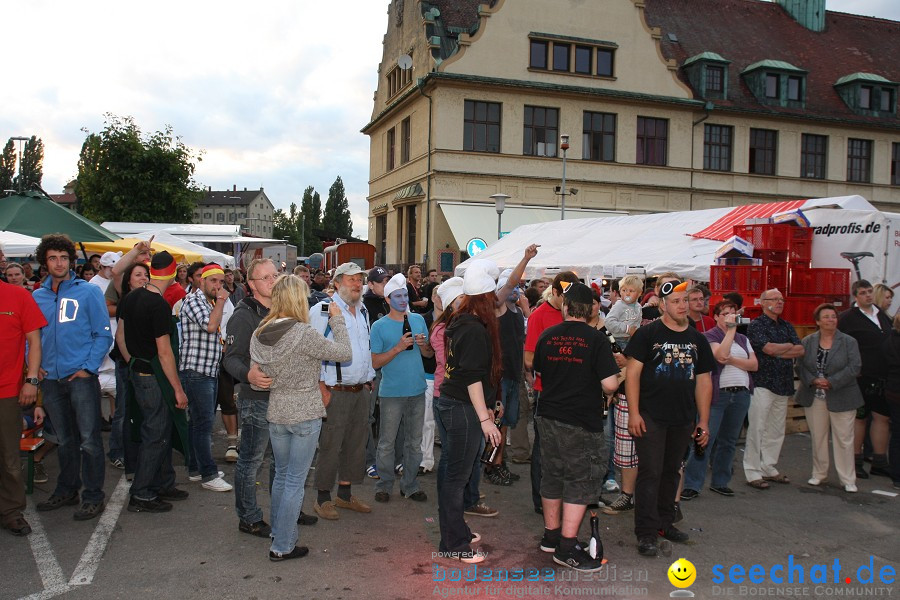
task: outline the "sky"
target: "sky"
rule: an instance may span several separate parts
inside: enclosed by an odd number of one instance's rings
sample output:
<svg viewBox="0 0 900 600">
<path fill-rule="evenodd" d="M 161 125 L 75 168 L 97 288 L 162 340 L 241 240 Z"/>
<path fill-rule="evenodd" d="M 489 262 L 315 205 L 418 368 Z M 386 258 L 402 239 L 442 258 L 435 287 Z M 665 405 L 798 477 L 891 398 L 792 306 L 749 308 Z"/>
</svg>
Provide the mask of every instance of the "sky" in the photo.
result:
<svg viewBox="0 0 900 600">
<path fill-rule="evenodd" d="M 344 180 L 356 235 L 367 238 L 369 139 L 359 131 L 370 120 L 388 14 L 389 0 L 345 0 L 341 2 L 315 2 L 311 0 L 263 0 L 255 4 L 228 0 L 161 0 L 151 3 L 93 0 L 75 2 L 31 0 L 0 3 L 0 22 L 5 23 L 3 82 L 0 86 L 0 141 L 12 136 L 39 136 L 45 145 L 43 188 L 57 194 L 77 173 L 78 156 L 86 131 L 97 132 L 103 128 L 105 113 L 132 117 L 145 134 L 171 126 L 187 146 L 204 153 L 195 173 L 197 184 L 219 190 L 263 187 L 277 209 L 299 202 L 304 189 L 311 184 L 324 198 L 338 174 Z M 900 20 L 900 0 L 826 0 L 829 10 Z"/>
</svg>

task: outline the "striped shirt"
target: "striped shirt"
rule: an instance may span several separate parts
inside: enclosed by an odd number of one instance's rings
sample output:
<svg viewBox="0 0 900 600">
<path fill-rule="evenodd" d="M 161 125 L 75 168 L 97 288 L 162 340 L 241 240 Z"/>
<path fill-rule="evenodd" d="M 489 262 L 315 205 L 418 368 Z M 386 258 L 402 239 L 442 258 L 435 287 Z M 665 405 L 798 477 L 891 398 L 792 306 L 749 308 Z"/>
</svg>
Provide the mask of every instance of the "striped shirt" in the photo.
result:
<svg viewBox="0 0 900 600">
<path fill-rule="evenodd" d="M 213 306 L 201 289 L 185 297 L 180 313 L 181 327 L 180 370 L 192 370 L 209 377 L 217 377 L 223 353 L 223 338 L 221 334 L 221 326 L 216 332 L 210 333 L 207 330 Z"/>
</svg>

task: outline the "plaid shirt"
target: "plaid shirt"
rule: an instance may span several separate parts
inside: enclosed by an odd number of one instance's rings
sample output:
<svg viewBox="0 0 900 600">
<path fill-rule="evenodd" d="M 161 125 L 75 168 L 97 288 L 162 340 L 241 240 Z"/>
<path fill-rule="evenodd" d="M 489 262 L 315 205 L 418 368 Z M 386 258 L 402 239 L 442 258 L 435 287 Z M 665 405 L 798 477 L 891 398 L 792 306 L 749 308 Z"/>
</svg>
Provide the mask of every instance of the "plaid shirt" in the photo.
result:
<svg viewBox="0 0 900 600">
<path fill-rule="evenodd" d="M 208 333 L 207 328 L 213 307 L 201 289 L 197 292 L 187 295 L 183 302 L 180 315 L 182 330 L 182 345 L 180 349 L 180 370 L 192 370 L 209 377 L 218 377 L 219 368 L 223 353 L 223 338 L 221 334 L 221 326 L 215 333 Z"/>
</svg>

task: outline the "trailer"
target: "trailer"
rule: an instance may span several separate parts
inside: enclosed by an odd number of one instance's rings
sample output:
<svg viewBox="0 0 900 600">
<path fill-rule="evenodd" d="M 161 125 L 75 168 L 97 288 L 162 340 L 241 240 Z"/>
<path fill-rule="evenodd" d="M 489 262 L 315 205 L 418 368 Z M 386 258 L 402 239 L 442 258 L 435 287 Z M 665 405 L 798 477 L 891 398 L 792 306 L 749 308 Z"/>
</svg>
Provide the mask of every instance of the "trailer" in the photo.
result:
<svg viewBox="0 0 900 600">
<path fill-rule="evenodd" d="M 339 242 L 324 249 L 324 263 L 322 267 L 326 270 L 330 270 L 335 268 L 339 265 L 348 262 L 353 262 L 360 266 L 363 270 L 367 271 L 375 266 L 375 254 L 376 250 L 374 245 L 363 242 Z"/>
</svg>

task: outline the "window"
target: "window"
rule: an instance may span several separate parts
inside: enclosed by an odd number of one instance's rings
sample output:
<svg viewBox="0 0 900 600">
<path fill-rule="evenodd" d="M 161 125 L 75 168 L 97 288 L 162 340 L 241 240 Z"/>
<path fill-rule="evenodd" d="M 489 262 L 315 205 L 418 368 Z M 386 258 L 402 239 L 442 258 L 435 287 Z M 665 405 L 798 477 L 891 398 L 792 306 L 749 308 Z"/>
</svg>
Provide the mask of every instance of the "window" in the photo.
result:
<svg viewBox="0 0 900 600">
<path fill-rule="evenodd" d="M 790 76 L 788 79 L 788 95 L 787 99 L 790 101 L 802 101 L 802 77 Z"/>
<path fill-rule="evenodd" d="M 767 73 L 765 77 L 765 98 L 775 99 L 779 98 L 779 76 L 776 74 Z"/>
<path fill-rule="evenodd" d="M 848 157 L 847 180 L 851 182 L 871 183 L 872 140 L 866 140 L 849 138 L 848 141 Z"/>
<path fill-rule="evenodd" d="M 800 175 L 802 178 L 819 179 L 825 179 L 826 173 L 827 143 L 828 139 L 826 136 L 810 134 L 803 134 L 801 144 L 801 170 Z"/>
<path fill-rule="evenodd" d="M 755 174 L 770 175 L 774 175 L 776 170 L 776 160 L 777 132 L 772 130 L 756 129 L 750 128 L 750 135 L 749 160 L 749 172 Z"/>
<path fill-rule="evenodd" d="M 212 214 L 211 212 L 204 212 L 203 214 L 203 218 L 206 219 L 211 219 L 213 215 Z"/>
<path fill-rule="evenodd" d="M 724 91 L 724 67 L 718 66 L 707 66 L 706 69 L 706 87 L 705 85 L 706 92 L 715 92 L 720 93 Z"/>
<path fill-rule="evenodd" d="M 665 166 L 667 162 L 667 146 L 668 120 L 645 117 L 637 117 L 637 145 L 636 160 L 637 164 Z"/>
<path fill-rule="evenodd" d="M 610 49 L 601 49 L 603 48 L 597 50 L 597 75 L 604 77 L 614 77 L 614 50 Z"/>
<path fill-rule="evenodd" d="M 593 48 L 585 46 L 576 46 L 575 53 L 575 73 L 584 74 L 588 75 L 592 74 L 592 68 Z"/>
<path fill-rule="evenodd" d="M 416 258 L 415 254 L 416 248 L 416 206 L 406 206 L 407 216 L 407 262 L 412 263 L 416 262 Z"/>
<path fill-rule="evenodd" d="M 569 58 L 571 46 L 564 44 L 553 44 L 553 70 L 558 71 L 569 71 Z"/>
<path fill-rule="evenodd" d="M 395 128 L 391 128 L 387 133 L 386 146 L 386 170 L 391 172 L 395 167 L 395 139 L 396 135 Z"/>
<path fill-rule="evenodd" d="M 387 227 L 387 215 L 376 216 L 376 240 L 378 251 L 378 264 L 386 264 L 386 249 Z"/>
<path fill-rule="evenodd" d="M 523 148 L 523 155 L 553 157 L 557 156 L 558 122 L 559 109 L 525 106 L 524 115 Z"/>
<path fill-rule="evenodd" d="M 891 185 L 900 185 L 900 143 L 892 143 L 891 172 Z"/>
<path fill-rule="evenodd" d="M 501 104 L 489 102 L 466 100 L 464 110 L 464 150 L 473 151 L 500 153 Z"/>
<path fill-rule="evenodd" d="M 403 164 L 408 163 L 410 159 L 411 127 L 411 118 L 408 117 L 401 122 L 401 154 L 400 163 Z"/>
<path fill-rule="evenodd" d="M 873 88 L 869 86 L 860 86 L 859 103 L 859 107 L 865 109 L 872 109 L 872 94 Z"/>
<path fill-rule="evenodd" d="M 225 217 L 224 213 L 218 212 L 216 218 L 217 222 L 225 222 Z"/>
<path fill-rule="evenodd" d="M 229 215 L 229 222 L 233 223 L 236 222 L 237 218 L 237 214 L 233 212 L 232 211 Z"/>
<path fill-rule="evenodd" d="M 894 112 L 894 103 L 893 94 L 892 90 L 883 88 L 880 91 L 880 100 L 879 107 L 880 111 L 887 112 Z"/>
<path fill-rule="evenodd" d="M 396 66 L 387 74 L 387 84 L 388 96 L 390 99 L 412 82 L 412 68 L 406 69 L 402 69 L 398 66 Z"/>
<path fill-rule="evenodd" d="M 245 219 L 246 217 L 246 212 L 240 212 L 239 214 L 239 218 L 241 219 Z"/>
<path fill-rule="evenodd" d="M 732 143 L 732 136 L 733 128 L 729 126 L 707 124 L 705 127 L 704 142 L 704 170 L 727 171 L 731 171 Z"/>
<path fill-rule="evenodd" d="M 530 48 L 530 68 L 539 69 L 547 69 L 548 65 L 547 61 L 548 49 L 549 44 L 546 41 L 532 40 Z"/>
<path fill-rule="evenodd" d="M 615 161 L 616 114 L 593 112 L 585 111 L 583 119 L 583 160 Z"/>
</svg>

